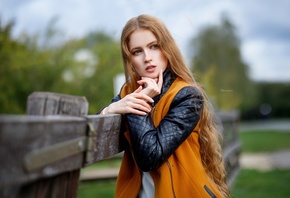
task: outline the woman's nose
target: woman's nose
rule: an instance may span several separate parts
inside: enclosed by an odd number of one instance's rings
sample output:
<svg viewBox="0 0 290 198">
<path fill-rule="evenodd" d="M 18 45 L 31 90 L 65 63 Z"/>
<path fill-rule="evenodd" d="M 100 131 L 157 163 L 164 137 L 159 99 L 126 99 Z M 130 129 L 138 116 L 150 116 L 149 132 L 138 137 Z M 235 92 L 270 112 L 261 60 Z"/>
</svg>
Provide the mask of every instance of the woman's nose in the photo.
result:
<svg viewBox="0 0 290 198">
<path fill-rule="evenodd" d="M 145 53 L 144 62 L 147 63 L 149 62 L 153 60 L 152 59 L 150 52 L 146 51 L 145 51 L 144 55 Z"/>
</svg>

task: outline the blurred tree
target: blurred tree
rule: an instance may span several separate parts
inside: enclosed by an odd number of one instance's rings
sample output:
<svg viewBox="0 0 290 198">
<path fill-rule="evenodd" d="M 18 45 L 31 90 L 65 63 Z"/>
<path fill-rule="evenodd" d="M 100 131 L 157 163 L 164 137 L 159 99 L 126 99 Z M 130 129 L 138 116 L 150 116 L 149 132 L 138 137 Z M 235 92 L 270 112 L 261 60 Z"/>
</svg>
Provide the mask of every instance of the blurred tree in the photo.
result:
<svg viewBox="0 0 290 198">
<path fill-rule="evenodd" d="M 11 37 L 11 30 L 13 26 L 14 22 L 10 22 L 6 25 L 2 24 L 2 20 L 0 18 L 0 88 L 1 92 L 0 97 L 0 113 L 5 112 L 6 109 L 10 109 L 13 111 L 19 111 L 19 107 L 11 104 L 16 103 L 16 98 L 12 97 L 14 93 L 15 87 L 14 89 L 13 84 L 8 81 L 9 78 L 10 80 L 13 76 L 13 69 L 14 71 L 18 68 L 14 65 L 13 60 L 14 60 L 12 52 L 17 50 L 21 50 L 25 47 L 12 40 Z"/>
<path fill-rule="evenodd" d="M 192 72 L 205 87 L 209 96 L 217 105 L 220 109 L 225 110 L 237 109 L 244 105 L 250 105 L 255 97 L 255 93 L 253 84 L 248 76 L 248 66 L 243 62 L 240 51 L 240 42 L 235 33 L 235 28 L 228 18 L 223 17 L 219 26 L 210 26 L 200 31 L 196 38 L 192 38 L 192 45 L 194 53 L 192 60 Z"/>
<path fill-rule="evenodd" d="M 81 46 L 77 52 L 76 50 L 75 57 L 76 63 L 74 68 L 76 73 L 81 74 L 81 79 L 79 81 L 81 88 L 79 94 L 85 95 L 90 104 L 89 109 L 89 113 L 95 113 L 101 108 L 109 103 L 114 96 L 113 81 L 114 77 L 119 73 L 123 71 L 119 42 L 117 42 L 110 36 L 102 32 L 95 32 L 88 34 L 85 38 L 81 40 Z"/>
<path fill-rule="evenodd" d="M 290 82 L 257 82 L 257 100 L 255 105 L 249 107 L 242 110 L 242 119 L 256 119 L 279 118 L 290 118 Z"/>
<path fill-rule="evenodd" d="M 56 91 L 60 89 L 64 83 L 62 76 L 63 70 L 68 67 L 70 62 L 65 55 L 64 51 L 60 48 L 56 47 L 40 47 L 39 42 L 39 35 L 29 36 L 23 33 L 17 39 L 12 37 L 13 22 L 10 22 L 5 25 L 1 23 L 0 26 L 0 58 L 1 64 L 0 85 L 2 93 L 0 97 L 0 113 L 12 113 L 16 114 L 21 113 L 22 115 L 25 111 L 27 96 L 34 91 Z"/>
<path fill-rule="evenodd" d="M 109 103 L 114 96 L 113 91 L 113 80 L 114 76 L 122 71 L 122 67 L 121 56 L 118 43 L 110 36 L 102 32 L 94 32 L 89 34 L 83 38 L 76 39 L 72 39 L 65 41 L 61 32 L 55 28 L 55 17 L 48 25 L 46 31 L 42 34 L 30 36 L 24 33 L 17 38 L 12 38 L 12 31 L 14 24 L 12 21 L 4 25 L 0 22 L 0 88 L 2 92 L 0 96 L 0 113 L 19 114 L 24 114 L 28 95 L 35 91 L 49 91 L 67 94 L 86 96 L 90 104 L 89 109 L 89 113 L 94 113 L 104 106 Z"/>
<path fill-rule="evenodd" d="M 290 118 L 290 83 L 284 82 L 286 83 L 280 82 L 258 82 L 257 85 L 259 90 L 258 93 L 259 104 L 258 106 L 260 111 L 260 115 L 263 117 Z"/>
</svg>

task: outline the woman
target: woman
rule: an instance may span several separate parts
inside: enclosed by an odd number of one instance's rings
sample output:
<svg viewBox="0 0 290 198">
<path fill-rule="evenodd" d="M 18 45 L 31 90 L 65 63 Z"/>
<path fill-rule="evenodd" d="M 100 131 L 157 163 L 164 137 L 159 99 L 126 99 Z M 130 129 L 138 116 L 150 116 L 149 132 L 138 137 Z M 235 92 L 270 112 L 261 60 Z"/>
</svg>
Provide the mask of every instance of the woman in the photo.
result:
<svg viewBox="0 0 290 198">
<path fill-rule="evenodd" d="M 128 144 L 125 150 L 117 181 L 116 192 L 116 197 L 130 198 L 135 197 L 203 197 L 229 197 L 229 191 L 225 181 L 225 172 L 222 160 L 218 127 L 213 118 L 211 106 L 203 90 L 195 81 L 191 75 L 173 38 L 163 23 L 157 18 L 146 15 L 140 15 L 129 20 L 123 30 L 121 37 L 121 43 L 123 62 L 126 78 L 126 82 L 118 96 L 112 100 L 111 104 L 102 110 L 102 114 L 118 113 L 124 115 L 127 126 L 127 130 L 124 134 Z"/>
</svg>

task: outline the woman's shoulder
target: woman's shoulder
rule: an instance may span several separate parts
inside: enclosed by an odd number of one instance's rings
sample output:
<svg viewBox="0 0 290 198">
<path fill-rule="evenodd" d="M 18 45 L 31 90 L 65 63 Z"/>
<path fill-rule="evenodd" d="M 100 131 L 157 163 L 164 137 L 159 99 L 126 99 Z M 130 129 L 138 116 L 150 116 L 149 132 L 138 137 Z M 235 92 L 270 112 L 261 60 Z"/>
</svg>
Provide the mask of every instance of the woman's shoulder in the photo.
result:
<svg viewBox="0 0 290 198">
<path fill-rule="evenodd" d="M 175 81 L 173 86 L 172 86 L 175 91 L 177 91 L 177 95 L 189 95 L 202 96 L 202 93 L 200 89 L 197 84 L 192 84 L 187 82 L 181 78 L 179 77 L 177 77 Z"/>
<path fill-rule="evenodd" d="M 184 86 L 184 87 L 180 89 L 174 98 L 174 100 L 178 100 L 183 98 L 187 98 L 193 100 L 198 99 L 202 99 L 203 97 L 201 91 L 196 87 L 192 85 L 187 85 L 189 86 Z"/>
<path fill-rule="evenodd" d="M 164 102 L 172 104 L 169 106 L 174 107 L 177 105 L 177 106 L 186 104 L 189 105 L 197 103 L 203 103 L 203 97 L 202 93 L 197 86 L 191 84 L 187 82 L 180 78 L 177 78 L 170 88 L 167 92 L 162 99 Z"/>
</svg>

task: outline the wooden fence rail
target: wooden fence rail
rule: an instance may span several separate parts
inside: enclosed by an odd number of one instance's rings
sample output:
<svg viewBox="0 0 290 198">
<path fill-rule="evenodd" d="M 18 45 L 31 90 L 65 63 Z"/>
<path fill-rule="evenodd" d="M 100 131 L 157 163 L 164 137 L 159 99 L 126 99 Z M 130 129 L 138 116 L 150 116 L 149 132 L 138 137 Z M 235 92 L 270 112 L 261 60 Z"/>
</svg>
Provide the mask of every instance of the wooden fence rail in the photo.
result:
<svg viewBox="0 0 290 198">
<path fill-rule="evenodd" d="M 0 115 L 0 122 L 0 197 L 6 198 L 31 197 L 39 198 L 44 197 L 65 197 L 69 198 L 77 196 L 77 190 L 79 181 L 80 169 L 116 154 L 122 151 L 120 140 L 121 115 L 87 115 L 88 104 L 85 98 L 60 94 L 44 92 L 36 92 L 29 96 L 27 106 L 27 115 Z M 228 170 L 228 181 L 232 183 L 239 168 L 239 164 L 238 160 L 240 149 L 237 124 L 239 117 L 237 113 L 220 114 L 224 128 L 223 135 L 225 137 L 224 148 L 224 156 Z"/>
</svg>

